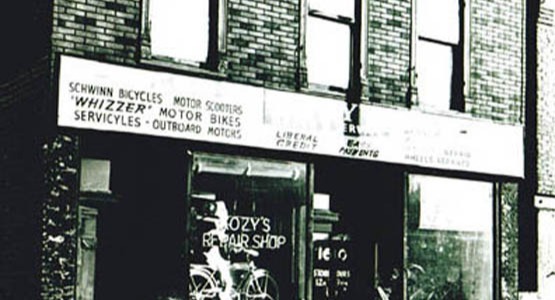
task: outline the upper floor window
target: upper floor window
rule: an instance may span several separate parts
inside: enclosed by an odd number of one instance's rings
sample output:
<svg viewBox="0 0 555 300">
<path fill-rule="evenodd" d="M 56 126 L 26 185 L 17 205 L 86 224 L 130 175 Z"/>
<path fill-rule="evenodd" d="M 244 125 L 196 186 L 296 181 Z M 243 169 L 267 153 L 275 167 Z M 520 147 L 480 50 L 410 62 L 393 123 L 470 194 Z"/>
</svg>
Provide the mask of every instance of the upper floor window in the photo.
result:
<svg viewBox="0 0 555 300">
<path fill-rule="evenodd" d="M 352 83 L 354 74 L 361 74 L 361 52 L 363 48 L 364 36 L 361 32 L 361 24 L 365 17 L 363 1 L 349 0 L 307 0 L 308 4 L 305 37 L 307 77 L 311 89 L 345 92 Z"/>
<path fill-rule="evenodd" d="M 178 63 L 190 66 L 214 70 L 218 68 L 219 58 L 224 49 L 224 16 L 225 0 L 147 0 L 143 38 L 143 57 L 160 61 Z"/>
<path fill-rule="evenodd" d="M 417 0 L 416 17 L 417 42 L 416 47 L 416 64 L 418 95 L 418 104 L 423 107 L 439 110 L 463 110 L 464 64 L 464 5 L 463 0 Z"/>
</svg>

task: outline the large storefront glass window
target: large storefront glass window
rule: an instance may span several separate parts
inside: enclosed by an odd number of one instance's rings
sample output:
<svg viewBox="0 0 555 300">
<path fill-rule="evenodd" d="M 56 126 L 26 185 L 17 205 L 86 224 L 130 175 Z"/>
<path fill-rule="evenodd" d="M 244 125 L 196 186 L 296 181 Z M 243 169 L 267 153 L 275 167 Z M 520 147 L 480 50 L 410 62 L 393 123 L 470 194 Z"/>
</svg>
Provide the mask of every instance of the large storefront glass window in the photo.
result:
<svg viewBox="0 0 555 300">
<path fill-rule="evenodd" d="M 303 288 L 299 284 L 299 278 L 303 278 L 305 229 L 304 206 L 306 195 L 306 168 L 304 164 L 249 159 L 207 154 L 195 154 L 193 163 L 192 188 L 190 208 L 190 240 L 189 299 L 265 299 L 269 300 L 286 299 L 296 299 Z"/>
<path fill-rule="evenodd" d="M 407 299 L 479 299 L 484 300 L 493 299 L 493 210 L 494 204 L 493 183 L 418 175 L 409 175 L 409 191 L 407 204 L 406 253 Z"/>
<path fill-rule="evenodd" d="M 307 230 L 307 164 L 194 152 L 190 155 L 181 145 L 149 138 L 92 136 L 81 139 L 84 151 L 80 172 L 79 212 L 76 287 L 77 300 L 114 300 L 119 299 L 184 300 L 214 299 L 221 300 L 274 300 L 306 299 Z"/>
</svg>

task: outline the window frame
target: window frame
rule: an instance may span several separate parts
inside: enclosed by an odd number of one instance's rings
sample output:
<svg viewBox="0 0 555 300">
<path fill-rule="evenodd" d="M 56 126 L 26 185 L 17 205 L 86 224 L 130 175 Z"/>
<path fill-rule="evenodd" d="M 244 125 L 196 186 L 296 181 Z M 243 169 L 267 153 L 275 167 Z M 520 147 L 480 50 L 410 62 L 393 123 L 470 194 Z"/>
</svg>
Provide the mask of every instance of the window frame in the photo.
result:
<svg viewBox="0 0 555 300">
<path fill-rule="evenodd" d="M 163 55 L 152 54 L 151 31 L 151 20 L 149 15 L 150 1 L 158 1 L 156 0 L 144 0 L 142 4 L 142 12 L 140 36 L 140 62 L 157 66 L 173 68 L 198 73 L 203 73 L 211 75 L 222 75 L 226 68 L 223 58 L 226 52 L 227 46 L 226 42 L 227 28 L 227 0 L 209 0 L 209 25 L 207 55 L 206 61 L 196 61 Z M 174 34 L 179 32 L 177 29 Z"/>
<path fill-rule="evenodd" d="M 292 234 L 288 239 L 291 248 L 290 273 L 292 295 L 299 299 L 306 299 L 308 290 L 307 278 L 309 245 L 308 235 L 309 231 L 308 223 L 304 222 L 310 217 L 307 208 L 310 202 L 311 197 L 308 189 L 311 178 L 310 164 L 303 162 L 284 159 L 271 159 L 263 157 L 244 155 L 197 151 L 187 151 L 187 194 L 186 198 L 187 216 L 186 232 L 187 232 L 185 253 L 190 253 L 191 241 L 194 233 L 191 216 L 192 200 L 197 188 L 194 181 L 196 176 L 223 176 L 230 180 L 236 182 L 234 189 L 238 191 L 244 191 L 246 187 L 253 187 L 252 183 L 258 180 L 290 180 L 297 196 L 290 204 L 292 209 L 291 218 L 291 226 Z M 187 266 L 186 271 L 186 277 L 189 282 L 189 270 L 192 263 L 191 255 L 184 255 L 184 262 Z M 187 293 L 190 291 L 187 284 Z"/>
<path fill-rule="evenodd" d="M 411 185 L 411 178 L 420 177 L 433 177 L 443 179 L 456 180 L 460 180 L 491 185 L 491 199 L 489 204 L 491 208 L 491 223 L 492 227 L 490 230 L 491 238 L 490 245 L 492 252 L 491 270 L 492 272 L 491 285 L 492 299 L 501 299 L 501 256 L 501 233 L 502 235 L 501 224 L 502 186 L 505 182 L 484 178 L 479 178 L 455 175 L 453 174 L 438 174 L 431 172 L 414 171 L 405 173 L 405 190 L 404 203 L 403 248 L 403 268 L 410 268 L 408 253 L 409 249 L 408 240 L 408 232 L 414 229 L 415 223 L 409 220 L 409 213 L 417 212 L 420 215 L 420 202 L 417 209 L 409 208 L 409 197 Z M 403 276 L 403 294 L 406 295 L 407 291 L 408 280 L 406 276 Z M 436 229 L 424 229 L 424 231 L 433 231 Z M 444 232 L 455 232 L 451 230 L 444 230 Z"/>
<path fill-rule="evenodd" d="M 368 55 L 367 45 L 368 43 L 368 11 L 367 0 L 354 0 L 354 6 L 353 18 L 351 18 L 310 9 L 309 4 L 309 0 L 301 0 L 301 25 L 299 38 L 300 60 L 300 66 L 299 73 L 305 71 L 305 82 L 301 84 L 300 89 L 306 92 L 338 97 L 346 96 L 348 101 L 359 103 L 364 93 L 362 91 L 367 85 Z M 347 86 L 344 88 L 311 82 L 308 75 L 307 56 L 307 25 L 309 17 L 313 17 L 344 25 L 349 27 L 350 35 L 349 67 L 348 82 Z"/>
<path fill-rule="evenodd" d="M 459 43 L 455 44 L 448 42 L 426 37 L 420 37 L 418 30 L 417 8 L 419 0 L 412 0 L 411 7 L 412 5 L 411 56 L 411 63 L 410 90 L 412 95 L 408 100 L 407 106 L 419 108 L 426 111 L 444 112 L 465 112 L 465 100 L 469 97 L 470 75 L 470 45 L 471 41 L 470 26 L 471 20 L 470 16 L 471 0 L 458 0 L 459 6 Z M 453 67 L 451 71 L 451 79 L 452 84 L 448 110 L 441 109 L 430 105 L 422 105 L 421 97 L 418 91 L 419 87 L 418 80 L 418 67 L 419 63 L 417 58 L 418 44 L 421 40 L 426 42 L 430 42 L 438 45 L 451 46 L 453 57 Z"/>
</svg>

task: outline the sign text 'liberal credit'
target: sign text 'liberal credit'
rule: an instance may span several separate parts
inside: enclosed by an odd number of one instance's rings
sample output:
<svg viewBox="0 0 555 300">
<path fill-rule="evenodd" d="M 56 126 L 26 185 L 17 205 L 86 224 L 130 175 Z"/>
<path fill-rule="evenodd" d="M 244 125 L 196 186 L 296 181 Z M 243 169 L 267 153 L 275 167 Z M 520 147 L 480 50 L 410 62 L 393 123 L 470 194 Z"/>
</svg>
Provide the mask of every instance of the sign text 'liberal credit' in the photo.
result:
<svg viewBox="0 0 555 300">
<path fill-rule="evenodd" d="M 393 109 L 368 105 L 349 106 L 346 102 L 300 93 L 280 91 L 240 84 L 114 65 L 61 55 L 58 100 L 58 125 L 67 127 L 131 133 L 298 152 L 397 163 L 443 169 L 523 177 L 523 127 L 497 124 L 490 121 L 473 119 L 467 117 L 434 115 L 407 109 Z M 356 134 L 346 134 L 348 127 L 354 110 L 357 114 Z"/>
</svg>

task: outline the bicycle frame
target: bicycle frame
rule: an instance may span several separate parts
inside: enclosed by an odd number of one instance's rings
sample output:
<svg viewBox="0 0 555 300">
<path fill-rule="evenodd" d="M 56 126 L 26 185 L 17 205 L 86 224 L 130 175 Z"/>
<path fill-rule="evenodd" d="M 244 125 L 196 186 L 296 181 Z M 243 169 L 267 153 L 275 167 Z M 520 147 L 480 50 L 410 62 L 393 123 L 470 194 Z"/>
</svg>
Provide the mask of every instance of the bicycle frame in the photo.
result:
<svg viewBox="0 0 555 300">
<path fill-rule="evenodd" d="M 251 300 L 256 299 L 279 300 L 279 292 L 277 283 L 268 270 L 257 268 L 251 261 L 245 268 L 245 263 L 233 263 L 230 268 L 232 272 L 236 272 L 233 280 L 238 280 L 232 287 L 231 298 L 234 300 Z M 192 264 L 191 267 L 189 281 L 189 297 L 194 300 L 215 299 L 224 292 L 223 282 L 217 278 L 218 270 L 207 265 L 199 264 Z"/>
</svg>

